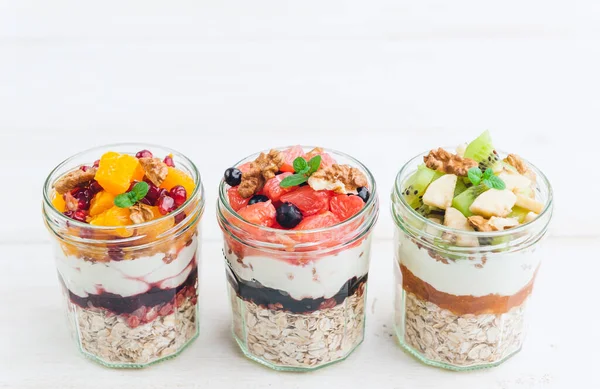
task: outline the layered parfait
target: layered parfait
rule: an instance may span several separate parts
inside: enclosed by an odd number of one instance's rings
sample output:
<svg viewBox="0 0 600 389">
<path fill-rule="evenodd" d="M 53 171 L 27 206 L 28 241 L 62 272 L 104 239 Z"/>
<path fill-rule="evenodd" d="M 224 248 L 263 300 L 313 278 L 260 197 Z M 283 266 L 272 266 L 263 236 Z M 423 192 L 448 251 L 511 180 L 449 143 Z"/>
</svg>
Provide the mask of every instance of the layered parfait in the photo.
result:
<svg viewBox="0 0 600 389">
<path fill-rule="evenodd" d="M 202 190 L 197 172 L 191 162 L 183 157 L 171 154 L 158 158 L 148 149 L 128 154 L 129 146 L 116 146 L 124 151 L 95 150 L 83 153 L 66 161 L 51 174 L 46 185 L 44 211 L 48 228 L 56 239 L 56 261 L 58 274 L 67 302 L 68 319 L 75 338 L 82 352 L 97 361 L 112 367 L 140 367 L 175 355 L 197 336 L 198 238 L 197 225 L 203 209 Z"/>
<path fill-rule="evenodd" d="M 543 174 L 516 154 L 500 154 L 493 145 L 488 131 L 470 143 L 461 145 L 452 151 L 442 148 L 436 148 L 408 163 L 398 175 L 394 196 L 393 215 L 398 226 L 396 237 L 396 297 L 395 320 L 397 335 L 402 346 L 426 363 L 453 369 L 469 369 L 496 365 L 521 349 L 524 337 L 524 315 L 541 259 L 540 251 L 536 251 L 539 241 L 544 235 L 551 217 L 551 189 Z"/>
<path fill-rule="evenodd" d="M 348 156 L 319 148 L 296 147 L 275 149 L 252 156 L 225 171 L 218 210 L 219 221 L 224 233 L 224 252 L 233 318 L 233 334 L 245 354 L 251 358 L 276 369 L 287 370 L 302 370 L 315 368 L 345 358 L 362 342 L 364 334 L 366 288 L 370 256 L 370 233 L 379 212 L 373 177 L 363 165 Z"/>
</svg>

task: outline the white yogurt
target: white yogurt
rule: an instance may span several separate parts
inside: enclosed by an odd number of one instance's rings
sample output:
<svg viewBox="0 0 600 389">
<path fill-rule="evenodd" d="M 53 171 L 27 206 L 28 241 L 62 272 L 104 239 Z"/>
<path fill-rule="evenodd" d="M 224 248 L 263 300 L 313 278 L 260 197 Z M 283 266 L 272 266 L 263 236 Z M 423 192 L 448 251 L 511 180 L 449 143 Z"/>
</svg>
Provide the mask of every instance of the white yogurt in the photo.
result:
<svg viewBox="0 0 600 389">
<path fill-rule="evenodd" d="M 287 292 L 293 299 L 300 300 L 306 298 L 331 298 L 337 293 L 347 281 L 354 277 L 358 278 L 368 273 L 370 257 L 370 237 L 362 241 L 360 245 L 343 251 L 331 256 L 320 257 L 314 261 L 301 265 L 296 265 L 286 261 L 267 256 L 245 256 L 240 264 L 235 253 L 228 253 L 229 250 L 225 250 L 227 260 L 238 278 L 247 281 L 259 281 L 263 286 Z"/>
<path fill-rule="evenodd" d="M 181 285 L 189 275 L 194 265 L 192 262 L 198 243 L 195 235 L 191 244 L 183 248 L 172 262 L 168 264 L 163 261 L 166 253 L 158 253 L 152 256 L 120 261 L 98 262 L 86 261 L 75 256 L 66 256 L 60 249 L 56 259 L 58 271 L 67 288 L 77 296 L 84 298 L 91 294 L 98 294 L 104 291 L 126 297 L 148 292 L 152 287 L 158 287 L 162 289 L 170 289 Z"/>
<path fill-rule="evenodd" d="M 398 258 L 401 264 L 407 267 L 416 277 L 429 284 L 439 291 L 454 295 L 469 295 L 477 297 L 493 294 L 504 296 L 509 296 L 518 292 L 526 286 L 533 278 L 541 260 L 541 253 L 529 249 L 514 253 L 496 253 L 486 254 L 485 262 L 482 255 L 476 255 L 475 259 L 467 259 L 454 261 L 450 260 L 445 264 L 431 257 L 425 248 L 421 249 L 403 233 L 396 234 Z"/>
</svg>

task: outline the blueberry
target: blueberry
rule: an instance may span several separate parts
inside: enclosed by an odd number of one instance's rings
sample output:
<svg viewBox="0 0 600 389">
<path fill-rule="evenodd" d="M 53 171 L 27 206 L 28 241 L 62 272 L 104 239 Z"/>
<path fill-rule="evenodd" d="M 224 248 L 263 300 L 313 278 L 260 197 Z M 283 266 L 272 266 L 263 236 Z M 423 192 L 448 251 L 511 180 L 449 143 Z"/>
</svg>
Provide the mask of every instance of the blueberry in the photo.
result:
<svg viewBox="0 0 600 389">
<path fill-rule="evenodd" d="M 358 187 L 357 190 L 357 195 L 366 203 L 368 200 L 370 196 L 370 192 L 369 192 L 368 188 L 364 187 Z"/>
<path fill-rule="evenodd" d="M 286 202 L 279 207 L 276 212 L 276 220 L 282 227 L 287 228 L 292 228 L 298 225 L 302 221 L 303 217 L 301 211 L 294 205 L 292 203 Z"/>
<path fill-rule="evenodd" d="M 267 196 L 263 195 L 255 195 L 249 200 L 248 205 L 251 205 L 257 203 L 263 202 L 267 202 L 269 199 Z"/>
<path fill-rule="evenodd" d="M 236 186 L 240 184 L 242 179 L 242 173 L 239 169 L 235 168 L 229 168 L 225 171 L 224 175 L 224 179 L 227 184 L 231 186 Z"/>
</svg>

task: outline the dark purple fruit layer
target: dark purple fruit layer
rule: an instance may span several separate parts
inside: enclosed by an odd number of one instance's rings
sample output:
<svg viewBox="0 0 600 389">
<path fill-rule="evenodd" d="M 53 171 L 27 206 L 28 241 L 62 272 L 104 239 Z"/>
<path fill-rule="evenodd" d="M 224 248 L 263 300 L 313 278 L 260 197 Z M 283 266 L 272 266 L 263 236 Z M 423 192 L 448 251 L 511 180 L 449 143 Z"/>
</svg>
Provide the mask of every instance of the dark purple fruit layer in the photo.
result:
<svg viewBox="0 0 600 389">
<path fill-rule="evenodd" d="M 76 295 L 68 291 L 71 302 L 85 308 L 92 306 L 98 308 L 104 308 L 118 315 L 123 314 L 129 314 L 141 307 L 145 307 L 149 308 L 170 302 L 174 299 L 177 293 L 188 286 L 195 286 L 197 282 L 198 274 L 197 266 L 195 266 L 190 273 L 184 283 L 175 288 L 167 289 L 161 289 L 155 286 L 145 293 L 127 297 L 107 292 L 99 294 L 91 294 L 84 298 Z M 59 273 L 59 280 L 65 285 Z"/>
<path fill-rule="evenodd" d="M 230 284 L 235 291 L 238 297 L 264 307 L 272 309 L 279 309 L 295 313 L 309 313 L 320 309 L 331 308 L 341 303 L 348 297 L 353 295 L 361 285 L 367 281 L 368 273 L 358 278 L 354 277 L 347 281 L 334 296 L 328 299 L 322 297 L 314 299 L 308 298 L 297 300 L 291 297 L 287 292 L 277 289 L 266 287 L 256 281 L 248 281 L 238 278 L 229 266 L 227 266 L 227 277 Z"/>
</svg>

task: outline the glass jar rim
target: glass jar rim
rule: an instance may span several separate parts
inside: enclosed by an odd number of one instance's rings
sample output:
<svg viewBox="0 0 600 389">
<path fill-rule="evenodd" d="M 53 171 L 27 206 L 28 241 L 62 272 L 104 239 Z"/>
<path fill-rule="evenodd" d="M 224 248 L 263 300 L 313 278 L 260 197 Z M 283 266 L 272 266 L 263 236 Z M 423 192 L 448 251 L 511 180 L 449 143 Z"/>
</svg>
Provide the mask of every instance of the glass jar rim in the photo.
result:
<svg viewBox="0 0 600 389">
<path fill-rule="evenodd" d="M 147 227 L 157 224 L 157 225 L 168 217 L 175 217 L 184 211 L 189 204 L 196 196 L 200 196 L 200 207 L 204 201 L 204 190 L 202 184 L 201 175 L 197 167 L 191 160 L 181 153 L 168 147 L 147 143 L 126 142 L 122 143 L 115 143 L 98 146 L 81 151 L 67 158 L 54 167 L 48 175 L 44 183 L 43 190 L 43 200 L 45 212 L 50 212 L 61 221 L 67 222 L 74 227 L 85 228 L 94 231 L 110 231 L 118 228 L 127 231 L 138 228 Z M 97 226 L 82 222 L 68 217 L 54 207 L 50 198 L 52 191 L 52 185 L 60 176 L 55 177 L 60 169 L 66 167 L 70 162 L 87 154 L 106 149 L 128 147 L 128 146 L 149 149 L 155 149 L 159 148 L 170 153 L 178 159 L 183 160 L 190 169 L 194 180 L 195 188 L 191 195 L 189 195 L 184 203 L 175 211 L 144 223 L 134 224 L 126 226 Z"/>
<path fill-rule="evenodd" d="M 520 233 L 532 227 L 540 225 L 544 219 L 546 226 L 549 222 L 550 218 L 545 216 L 552 214 L 553 200 L 553 189 L 547 177 L 542 171 L 525 159 L 521 158 L 526 165 L 534 171 L 538 180 L 536 184 L 539 185 L 540 181 L 547 190 L 547 201 L 542 211 L 534 220 L 506 230 L 500 231 L 481 232 L 477 231 L 467 231 L 448 227 L 430 220 L 419 213 L 409 205 L 401 194 L 401 185 L 405 176 L 409 173 L 408 170 L 418 159 L 421 159 L 430 152 L 426 151 L 415 156 L 404 164 L 396 176 L 394 184 L 393 197 L 391 205 L 394 222 L 398 225 L 398 221 L 394 206 L 399 198 L 400 203 L 404 208 L 408 209 L 412 216 L 416 217 L 418 221 L 425 223 L 424 231 L 429 226 L 433 227 L 439 231 L 467 236 L 471 236 L 480 238 L 485 237 L 502 237 Z M 497 150 L 499 154 L 508 155 L 502 150 Z M 443 149 L 448 150 L 454 147 L 442 147 Z"/>
<path fill-rule="evenodd" d="M 227 197 L 226 184 L 223 177 L 219 185 L 219 203 L 224 205 L 225 209 L 236 218 L 236 222 L 240 222 L 241 225 L 259 229 L 266 232 L 297 236 L 333 231 L 333 230 L 344 227 L 351 224 L 364 215 L 377 201 L 376 183 L 373 175 L 365 165 L 351 156 L 347 154 L 333 149 L 315 146 L 299 145 L 304 149 L 313 149 L 318 147 L 329 154 L 336 155 L 347 159 L 357 166 L 367 177 L 370 187 L 370 194 L 369 198 L 361 210 L 351 217 L 341 222 L 331 226 L 314 229 L 302 230 L 286 230 L 263 226 L 249 222 L 242 218 L 230 205 Z M 293 146 L 276 147 L 260 151 L 249 155 L 235 163 L 234 167 L 253 160 L 261 153 L 267 153 L 273 149 L 281 151 L 296 146 L 292 145 Z"/>
</svg>

